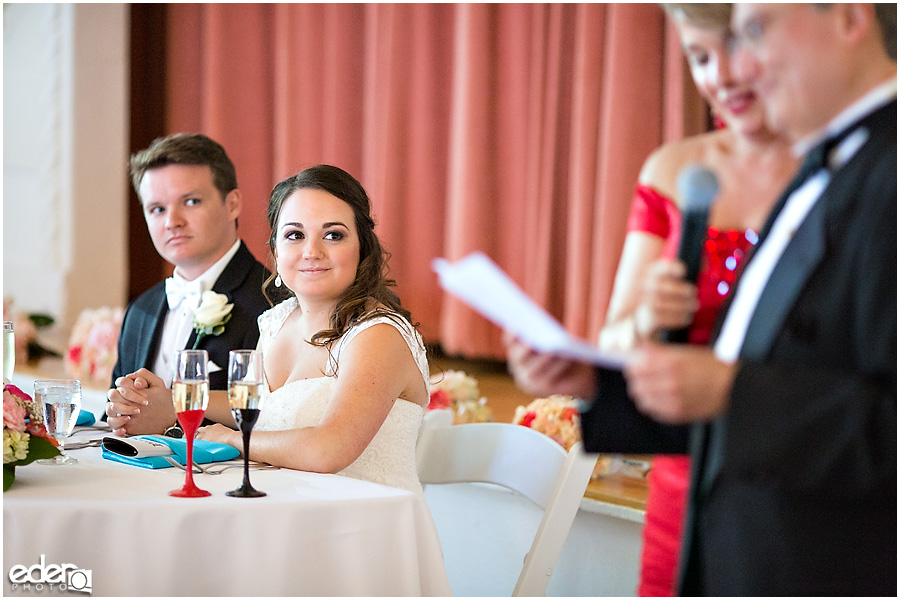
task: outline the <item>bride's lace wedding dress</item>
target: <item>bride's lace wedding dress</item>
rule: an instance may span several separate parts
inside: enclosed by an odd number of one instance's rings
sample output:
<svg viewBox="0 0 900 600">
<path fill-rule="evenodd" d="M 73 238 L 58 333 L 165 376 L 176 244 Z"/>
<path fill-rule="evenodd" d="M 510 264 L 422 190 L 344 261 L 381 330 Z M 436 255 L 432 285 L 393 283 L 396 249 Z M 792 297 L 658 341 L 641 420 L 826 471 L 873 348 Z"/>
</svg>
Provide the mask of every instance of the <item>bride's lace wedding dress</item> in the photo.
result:
<svg viewBox="0 0 900 600">
<path fill-rule="evenodd" d="M 415 449 L 419 428 L 423 418 L 423 406 L 398 398 L 383 424 L 368 446 L 356 460 L 338 474 L 421 493 L 422 489 L 416 472 Z M 268 382 L 264 382 L 260 416 L 254 430 L 283 430 L 314 426 L 319 423 L 330 401 L 332 388 L 336 381 L 335 377 L 324 376 L 292 381 L 275 390 L 270 390 Z M 428 387 L 429 371 L 424 345 L 418 333 L 405 319 L 400 318 L 396 321 L 388 317 L 379 316 L 352 327 L 335 343 L 332 354 L 338 362 L 341 351 L 358 333 L 376 324 L 386 323 L 395 327 L 403 336 Z M 265 312 L 258 319 L 260 332 L 259 347 L 265 356 L 273 339 L 289 316 L 300 304 L 293 296 Z"/>
</svg>

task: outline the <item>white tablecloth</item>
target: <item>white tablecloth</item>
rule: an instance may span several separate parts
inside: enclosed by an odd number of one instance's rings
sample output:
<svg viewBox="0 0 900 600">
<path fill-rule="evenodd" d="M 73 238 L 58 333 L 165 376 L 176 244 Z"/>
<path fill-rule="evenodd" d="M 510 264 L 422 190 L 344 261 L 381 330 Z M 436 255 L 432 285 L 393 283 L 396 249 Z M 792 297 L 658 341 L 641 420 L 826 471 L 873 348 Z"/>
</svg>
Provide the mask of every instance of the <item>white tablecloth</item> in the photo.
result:
<svg viewBox="0 0 900 600">
<path fill-rule="evenodd" d="M 17 468 L 15 484 L 3 496 L 3 550 L 5 593 L 9 595 L 61 593 L 71 597 L 72 591 L 21 585 L 14 590 L 8 576 L 12 567 L 40 565 L 63 565 L 91 572 L 92 593 L 96 596 L 392 596 L 451 595 L 439 542 L 427 505 L 421 495 L 345 477 L 285 470 L 250 472 L 253 486 L 269 495 L 263 498 L 231 498 L 224 493 L 241 485 L 242 469 L 232 469 L 219 476 L 196 474 L 195 483 L 214 494 L 208 498 L 188 499 L 169 497 L 166 492 L 181 487 L 185 472 L 174 468 L 148 470 L 101 459 L 99 447 L 70 451 L 80 462 L 71 466 L 31 465 Z M 71 439 L 102 437 L 102 433 L 84 431 Z M 37 580 L 40 568 L 30 569 Z"/>
</svg>

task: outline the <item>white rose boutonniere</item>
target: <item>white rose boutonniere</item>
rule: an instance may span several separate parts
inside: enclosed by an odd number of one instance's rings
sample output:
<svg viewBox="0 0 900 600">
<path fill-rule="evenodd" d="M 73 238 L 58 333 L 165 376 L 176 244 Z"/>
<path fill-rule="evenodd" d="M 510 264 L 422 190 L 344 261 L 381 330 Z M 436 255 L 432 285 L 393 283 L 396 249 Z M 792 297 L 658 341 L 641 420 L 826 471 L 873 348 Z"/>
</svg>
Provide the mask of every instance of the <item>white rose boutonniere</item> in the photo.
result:
<svg viewBox="0 0 900 600">
<path fill-rule="evenodd" d="M 196 349 L 202 338 L 208 335 L 218 336 L 223 332 L 226 324 L 230 320 L 233 304 L 228 302 L 228 296 L 208 290 L 202 294 L 200 304 L 194 312 L 193 327 L 197 334 L 193 348 Z"/>
</svg>

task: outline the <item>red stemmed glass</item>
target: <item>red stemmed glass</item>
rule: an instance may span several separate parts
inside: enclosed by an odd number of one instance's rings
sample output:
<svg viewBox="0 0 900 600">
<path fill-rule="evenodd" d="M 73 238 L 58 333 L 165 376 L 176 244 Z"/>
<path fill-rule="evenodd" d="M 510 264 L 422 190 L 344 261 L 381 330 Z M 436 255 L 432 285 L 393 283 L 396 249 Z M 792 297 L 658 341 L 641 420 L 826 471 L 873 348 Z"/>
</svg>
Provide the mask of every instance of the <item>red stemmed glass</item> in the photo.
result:
<svg viewBox="0 0 900 600">
<path fill-rule="evenodd" d="M 171 491 L 169 495 L 177 497 L 200 497 L 211 496 L 210 492 L 198 488 L 193 482 L 193 447 L 195 434 L 203 420 L 209 397 L 208 354 L 206 350 L 182 350 L 175 353 L 175 369 L 172 388 L 173 401 L 178 421 L 183 430 L 186 443 L 186 474 L 184 486 L 180 489 Z"/>
</svg>

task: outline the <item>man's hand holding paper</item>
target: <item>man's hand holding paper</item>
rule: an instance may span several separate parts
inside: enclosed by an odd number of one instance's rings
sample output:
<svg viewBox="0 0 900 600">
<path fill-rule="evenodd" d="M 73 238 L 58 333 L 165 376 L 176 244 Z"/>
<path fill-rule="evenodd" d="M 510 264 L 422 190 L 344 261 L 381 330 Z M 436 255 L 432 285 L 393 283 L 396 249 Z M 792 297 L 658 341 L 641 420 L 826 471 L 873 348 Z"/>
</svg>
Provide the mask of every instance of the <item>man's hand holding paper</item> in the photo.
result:
<svg viewBox="0 0 900 600">
<path fill-rule="evenodd" d="M 563 394 L 584 399 L 593 397 L 595 389 L 595 369 L 592 364 L 576 359 L 571 359 L 551 353 L 539 352 L 507 331 L 504 336 L 508 357 L 508 367 L 518 386 L 525 391 L 538 397 L 545 397 L 556 394 Z"/>
</svg>

